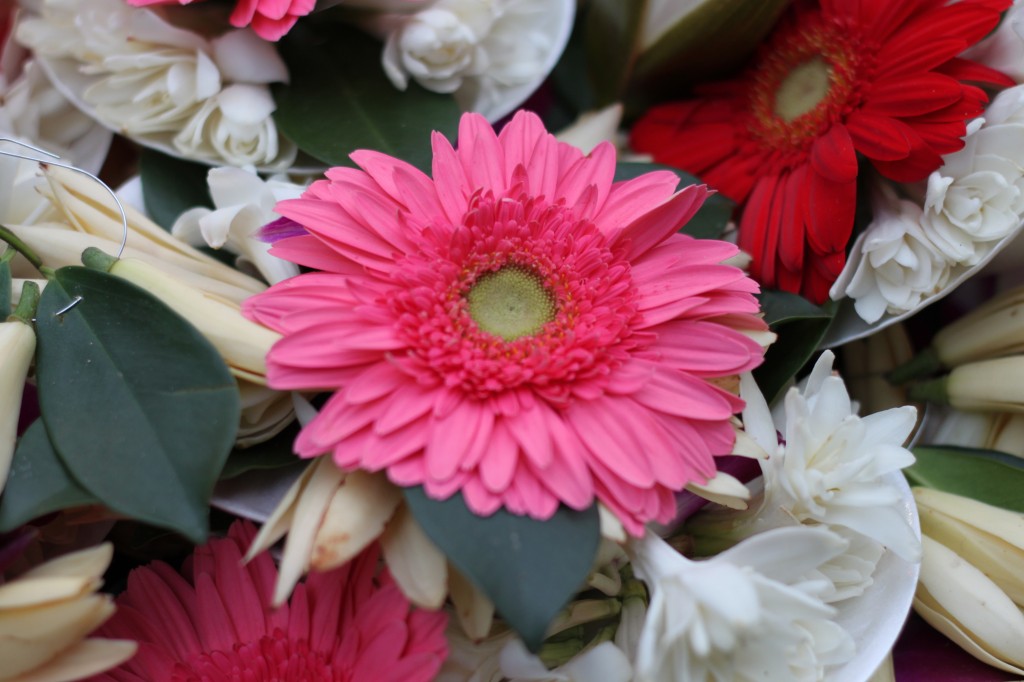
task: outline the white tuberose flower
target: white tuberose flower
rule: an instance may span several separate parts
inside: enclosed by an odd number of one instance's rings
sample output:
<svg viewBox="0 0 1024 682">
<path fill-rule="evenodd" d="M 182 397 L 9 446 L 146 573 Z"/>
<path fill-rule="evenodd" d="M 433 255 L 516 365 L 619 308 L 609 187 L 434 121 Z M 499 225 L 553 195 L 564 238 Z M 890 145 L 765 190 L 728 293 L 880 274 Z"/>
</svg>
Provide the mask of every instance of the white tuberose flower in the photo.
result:
<svg viewBox="0 0 1024 682">
<path fill-rule="evenodd" d="M 913 528 L 901 511 L 901 491 L 881 480 L 884 475 L 912 464 L 915 458 L 902 445 L 914 427 L 917 411 L 911 406 L 893 408 L 861 418 L 856 415 L 843 380 L 832 374 L 834 355 L 826 350 L 816 363 L 802 390 L 794 387 L 785 395 L 784 406 L 773 419 L 762 395 L 749 373 L 741 378 L 741 395 L 747 403 L 743 413 L 744 429 L 770 456 L 762 461 L 765 483 L 765 499 L 759 522 L 770 527 L 797 522 L 844 527 L 884 545 L 909 562 L 920 560 L 920 543 Z M 780 444 L 775 432 L 784 434 Z"/>
<path fill-rule="evenodd" d="M 921 226 L 922 208 L 909 200 L 899 199 L 888 185 L 880 185 L 872 199 L 873 218 L 864 233 L 859 236 L 852 249 L 848 271 L 853 273 L 849 279 L 841 275 L 832 289 L 831 297 L 836 300 L 844 295 L 853 298 L 858 315 L 868 323 L 874 323 L 886 313 L 897 315 L 916 308 L 924 298 L 941 290 L 949 279 L 950 264 L 943 255 L 932 243 Z"/>
<path fill-rule="evenodd" d="M 817 585 L 801 578 L 844 551 L 846 543 L 831 532 L 820 528 L 791 527 L 771 530 L 751 538 L 707 561 L 690 562 L 651 532 L 630 545 L 634 568 L 651 589 L 651 601 L 640 637 L 635 665 L 636 682 L 673 682 L 683 680 L 745 682 L 749 680 L 820 680 L 827 666 L 843 663 L 853 655 L 853 643 L 846 631 L 830 620 L 835 611 L 816 596 Z"/>
<path fill-rule="evenodd" d="M 298 266 L 268 254 L 269 244 L 259 240 L 255 234 L 261 227 L 281 217 L 273 209 L 279 200 L 298 198 L 304 190 L 304 186 L 289 182 L 282 176 L 275 176 L 264 182 L 253 170 L 230 167 L 219 167 L 210 170 L 206 178 L 215 209 L 197 207 L 184 212 L 172 227 L 171 234 L 194 246 L 205 244 L 215 249 L 225 248 L 252 263 L 269 283 L 273 284 L 298 274 Z"/>
</svg>

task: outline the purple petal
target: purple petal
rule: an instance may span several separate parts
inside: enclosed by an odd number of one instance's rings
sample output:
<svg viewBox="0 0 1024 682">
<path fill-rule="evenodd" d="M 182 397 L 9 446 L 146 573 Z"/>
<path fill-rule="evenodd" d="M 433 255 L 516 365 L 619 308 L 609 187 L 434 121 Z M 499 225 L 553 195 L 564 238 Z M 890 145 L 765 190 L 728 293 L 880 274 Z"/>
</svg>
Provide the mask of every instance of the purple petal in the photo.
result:
<svg viewBox="0 0 1024 682">
<path fill-rule="evenodd" d="M 261 228 L 257 234 L 259 239 L 268 243 L 274 243 L 286 238 L 305 235 L 309 233 L 302 225 L 289 218 L 281 217 L 269 223 Z"/>
<path fill-rule="evenodd" d="M 19 557 L 38 535 L 38 530 L 31 526 L 23 526 L 6 533 L 0 534 L 0 576 L 2 576 L 5 570 Z"/>
</svg>

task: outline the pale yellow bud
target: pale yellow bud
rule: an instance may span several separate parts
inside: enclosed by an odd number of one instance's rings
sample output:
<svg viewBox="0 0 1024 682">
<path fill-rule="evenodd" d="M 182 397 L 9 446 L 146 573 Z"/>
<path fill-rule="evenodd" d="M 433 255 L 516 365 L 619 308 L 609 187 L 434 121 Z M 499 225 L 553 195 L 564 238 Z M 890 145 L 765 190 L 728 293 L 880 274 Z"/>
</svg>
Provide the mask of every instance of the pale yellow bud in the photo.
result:
<svg viewBox="0 0 1024 682">
<path fill-rule="evenodd" d="M 922 539 L 923 555 L 918 586 L 914 601 L 914 609 L 930 624 L 980 660 L 1002 670 L 1024 675 L 1024 614 L 1000 588 L 980 570 L 948 547 L 925 535 Z"/>
<path fill-rule="evenodd" d="M 0 323 L 0 491 L 2 491 L 8 475 L 17 439 L 17 428 L 24 383 L 34 355 L 36 339 L 33 329 L 27 324 L 18 320 L 13 319 L 9 321 Z"/>
<path fill-rule="evenodd" d="M 623 112 L 623 107 L 621 103 L 614 103 L 602 109 L 586 112 L 580 115 L 570 126 L 559 131 L 555 136 L 559 141 L 567 143 L 580 149 L 585 153 L 589 153 L 599 144 L 604 141 L 615 143 Z"/>
<path fill-rule="evenodd" d="M 972 361 L 1003 356 L 1024 351 L 1024 286 L 1004 292 L 938 332 L 931 344 L 943 366 L 953 367 Z"/>
<path fill-rule="evenodd" d="M 273 344 L 281 338 L 279 334 L 244 317 L 238 305 L 210 295 L 186 285 L 173 277 L 140 260 L 121 258 L 111 266 L 109 272 L 145 289 L 195 326 L 216 348 L 236 377 L 261 385 L 266 385 L 266 356 Z"/>
<path fill-rule="evenodd" d="M 278 434 L 294 420 L 295 416 L 292 398 L 289 392 L 277 391 L 263 385 L 239 379 L 238 384 L 242 410 L 239 428 L 236 438 L 236 447 L 244 448 L 264 442 Z"/>
<path fill-rule="evenodd" d="M 405 505 L 399 505 L 380 539 L 385 560 L 390 572 L 404 593 L 412 603 L 422 608 L 436 610 L 443 604 L 448 592 L 448 581 L 447 562 L 445 556 L 427 536 Z"/>
<path fill-rule="evenodd" d="M 100 577 L 110 563 L 112 546 L 105 544 L 50 561 L 0 587 L 0 680 L 7 682 L 37 682 L 80 679 L 117 665 L 135 652 L 134 642 L 109 642 L 100 639 L 84 646 L 82 639 L 112 615 L 115 609 L 111 596 L 96 593 L 101 584 Z"/>
<path fill-rule="evenodd" d="M 493 603 L 474 585 L 452 566 L 449 566 L 449 591 L 456 618 L 466 635 L 473 640 L 482 640 L 490 633 L 495 610 Z"/>
<path fill-rule="evenodd" d="M 1002 412 L 1024 412 L 1024 355 L 1020 355 L 968 363 L 955 368 L 945 377 L 912 386 L 909 392 L 911 399 L 948 404 L 956 408 L 969 411 Z"/>
<path fill-rule="evenodd" d="M 992 580 L 1019 606 L 1024 606 L 1024 515 L 961 496 L 933 489 L 914 488 L 913 492 L 919 510 L 922 533 L 941 543 L 968 561 Z"/>
</svg>

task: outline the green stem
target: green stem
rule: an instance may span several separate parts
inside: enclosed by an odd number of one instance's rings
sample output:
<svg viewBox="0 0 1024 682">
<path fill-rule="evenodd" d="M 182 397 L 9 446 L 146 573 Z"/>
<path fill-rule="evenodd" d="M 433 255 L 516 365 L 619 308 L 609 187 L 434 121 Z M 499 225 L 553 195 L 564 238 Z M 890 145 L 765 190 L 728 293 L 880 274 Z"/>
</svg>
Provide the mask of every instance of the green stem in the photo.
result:
<svg viewBox="0 0 1024 682">
<path fill-rule="evenodd" d="M 81 258 L 83 264 L 88 268 L 104 272 L 109 272 L 118 259 L 110 255 L 95 247 L 88 247 L 83 252 Z"/>
<path fill-rule="evenodd" d="M 14 319 L 30 325 L 35 317 L 36 311 L 40 297 L 40 291 L 39 286 L 34 282 L 28 281 L 23 284 L 22 293 L 17 306 L 8 319 Z"/>
<path fill-rule="evenodd" d="M 899 385 L 914 379 L 936 373 L 943 368 L 943 364 L 934 347 L 929 346 L 905 363 L 895 368 L 885 375 L 890 384 Z"/>
<path fill-rule="evenodd" d="M 15 250 L 27 259 L 33 267 L 45 274 L 42 261 L 37 254 L 14 233 L 7 227 L 0 225 L 0 239 L 8 244 Z"/>
<path fill-rule="evenodd" d="M 936 404 L 949 405 L 949 393 L 948 389 L 949 375 L 917 384 L 911 387 L 908 391 L 908 397 L 911 401 L 918 402 L 926 402 Z"/>
</svg>

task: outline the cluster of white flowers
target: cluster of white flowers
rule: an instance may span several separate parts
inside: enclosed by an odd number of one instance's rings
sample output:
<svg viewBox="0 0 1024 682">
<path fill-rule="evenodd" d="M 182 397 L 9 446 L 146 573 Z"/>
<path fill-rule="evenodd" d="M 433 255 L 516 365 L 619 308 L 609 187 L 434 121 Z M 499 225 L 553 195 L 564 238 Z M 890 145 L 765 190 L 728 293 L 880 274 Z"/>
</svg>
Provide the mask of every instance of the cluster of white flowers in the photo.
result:
<svg viewBox="0 0 1024 682">
<path fill-rule="evenodd" d="M 304 185 L 290 182 L 286 176 L 275 176 L 263 181 L 253 168 L 218 167 L 208 171 L 207 180 L 214 208 L 196 207 L 182 213 L 171 229 L 173 235 L 194 246 L 206 245 L 215 249 L 224 248 L 239 255 L 243 262 L 254 267 L 267 282 L 273 284 L 299 274 L 298 266 L 268 254 L 269 244 L 259 239 L 256 234 L 259 228 L 281 217 L 273 210 L 278 201 L 299 197 L 305 189 Z"/>
<path fill-rule="evenodd" d="M 385 72 L 397 88 L 405 89 L 410 79 L 435 92 L 452 93 L 463 109 L 477 111 L 492 119 L 505 115 L 519 100 L 508 106 L 506 92 L 522 90 L 522 98 L 545 76 L 564 47 L 572 21 L 574 3 L 549 0 L 439 0 L 427 8 L 414 14 L 385 16 L 376 19 L 378 32 L 387 35 L 382 59 Z"/>
<path fill-rule="evenodd" d="M 858 316 L 872 324 L 886 314 L 898 315 L 915 309 L 928 298 L 941 292 L 955 276 L 984 262 L 996 246 L 1019 230 L 1024 213 L 1024 167 L 1018 162 L 1024 152 L 1024 85 L 1000 92 L 985 112 L 985 117 L 971 122 L 963 149 L 943 157 L 943 165 L 929 176 L 923 206 L 897 197 L 890 187 L 876 194 L 872 202 L 873 220 L 851 249 L 851 259 L 831 290 L 831 297 L 836 300 L 846 295 L 854 299 Z"/>
<path fill-rule="evenodd" d="M 71 91 L 80 83 L 83 104 L 93 109 L 99 121 L 129 136 L 166 136 L 175 150 L 190 158 L 222 161 L 233 165 L 288 166 L 295 157 L 295 146 L 280 137 L 271 116 L 274 106 L 267 84 L 289 79 L 286 67 L 271 44 L 260 39 L 248 29 L 234 30 L 212 38 L 172 25 L 153 10 L 129 6 L 121 0 L 44 0 L 40 15 L 24 19 L 17 32 L 17 39 L 58 70 Z"/>
</svg>

